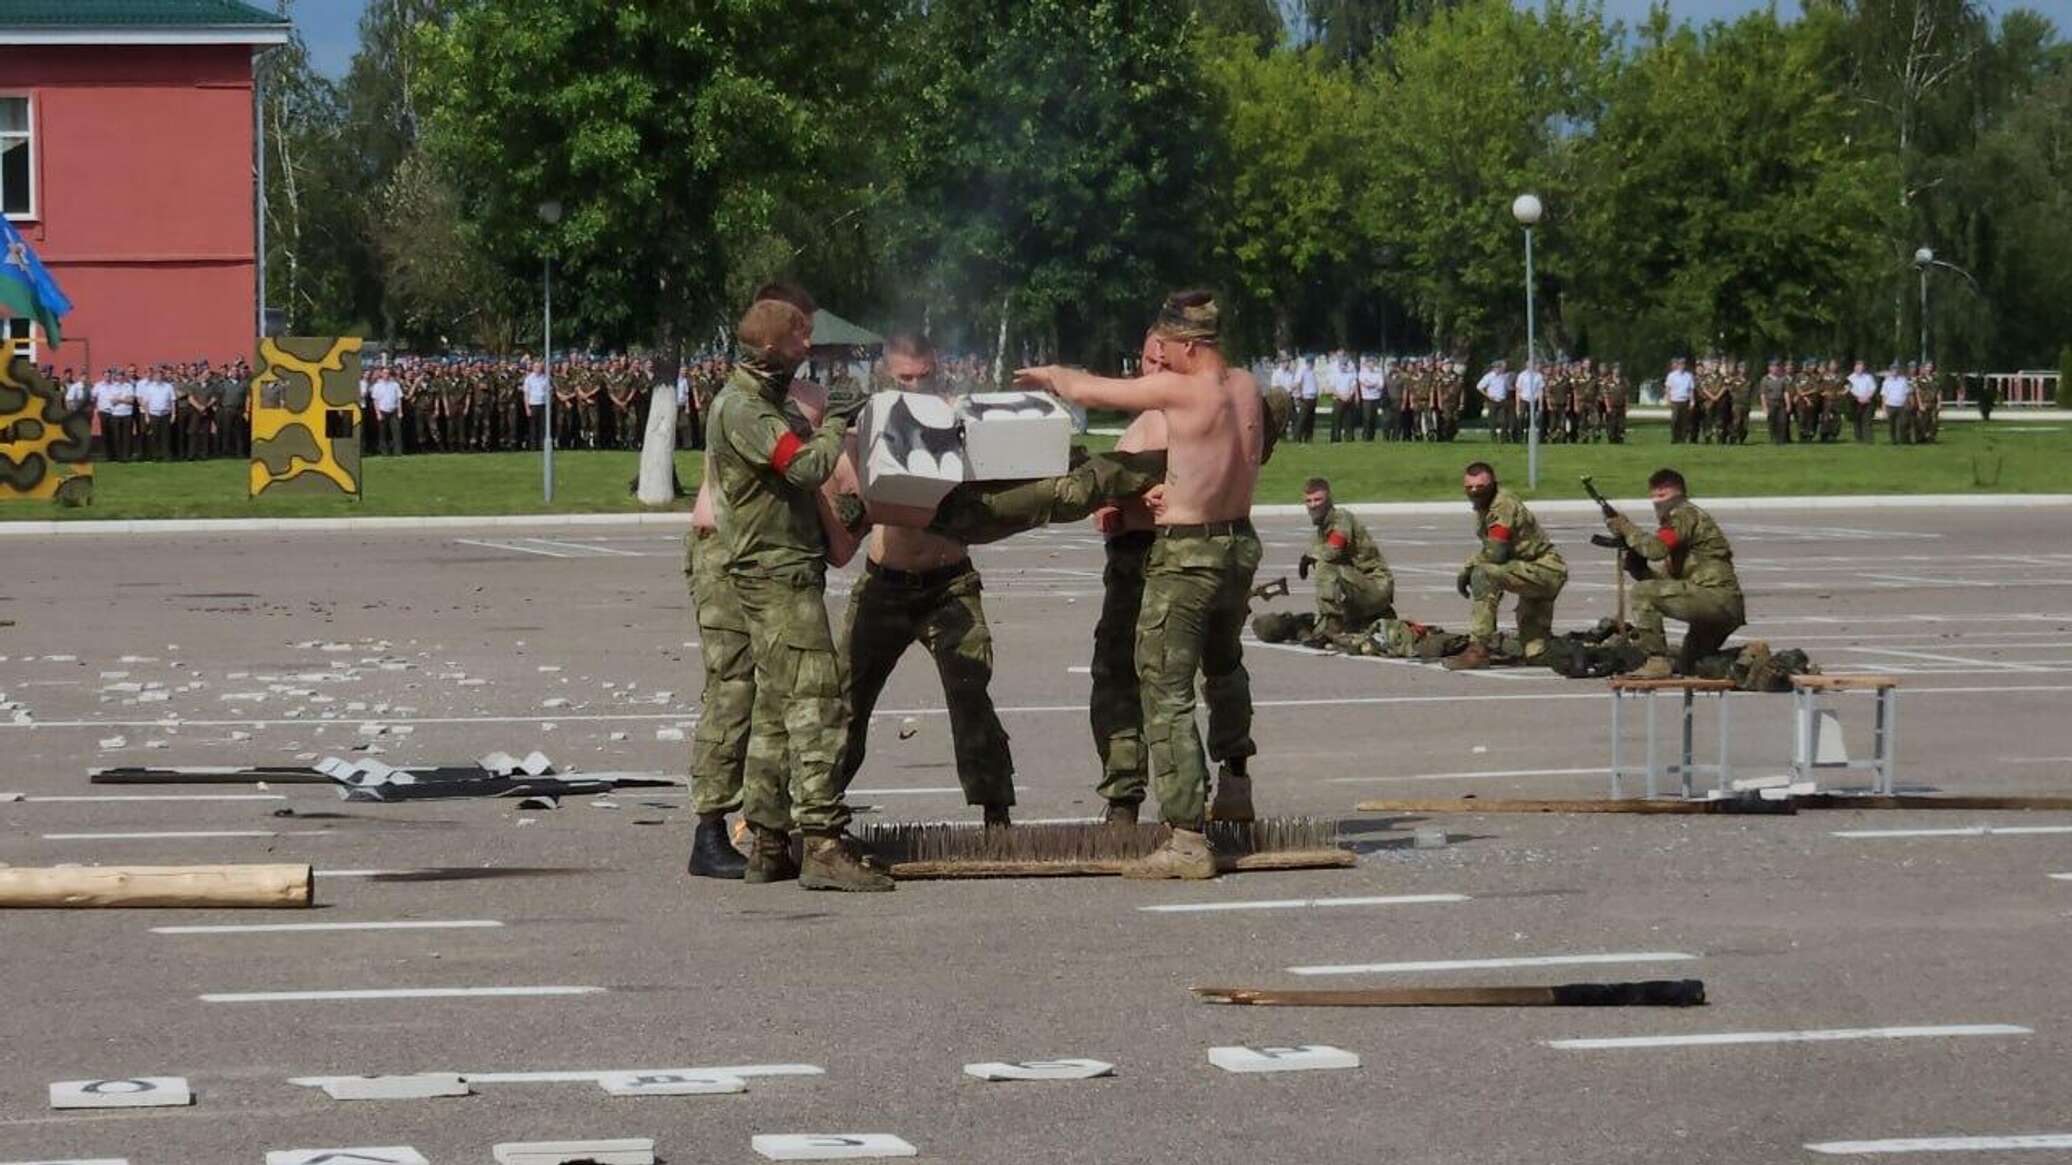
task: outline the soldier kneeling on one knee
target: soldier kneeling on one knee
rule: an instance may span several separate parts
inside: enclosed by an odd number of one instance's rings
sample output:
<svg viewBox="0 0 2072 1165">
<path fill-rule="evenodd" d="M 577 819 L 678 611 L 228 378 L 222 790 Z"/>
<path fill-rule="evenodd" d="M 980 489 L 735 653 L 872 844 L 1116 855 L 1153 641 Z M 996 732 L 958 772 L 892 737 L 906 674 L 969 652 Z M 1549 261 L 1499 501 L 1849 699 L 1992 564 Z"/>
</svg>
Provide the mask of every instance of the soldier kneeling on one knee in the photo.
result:
<svg viewBox="0 0 2072 1165">
<path fill-rule="evenodd" d="M 1675 469 L 1663 468 L 1650 475 L 1649 486 L 1656 519 L 1655 530 L 1646 530 L 1615 510 L 1605 518 L 1612 535 L 1625 547 L 1628 573 L 1638 580 L 1633 590 L 1633 623 L 1636 642 L 1649 656 L 1634 676 L 1661 679 L 1688 670 L 1693 661 L 1718 650 L 1728 637 L 1745 623 L 1745 603 L 1733 563 L 1731 546 L 1714 518 L 1688 500 L 1685 478 Z M 1687 633 L 1676 665 L 1670 661 L 1663 621 L 1665 617 L 1687 623 Z"/>
</svg>

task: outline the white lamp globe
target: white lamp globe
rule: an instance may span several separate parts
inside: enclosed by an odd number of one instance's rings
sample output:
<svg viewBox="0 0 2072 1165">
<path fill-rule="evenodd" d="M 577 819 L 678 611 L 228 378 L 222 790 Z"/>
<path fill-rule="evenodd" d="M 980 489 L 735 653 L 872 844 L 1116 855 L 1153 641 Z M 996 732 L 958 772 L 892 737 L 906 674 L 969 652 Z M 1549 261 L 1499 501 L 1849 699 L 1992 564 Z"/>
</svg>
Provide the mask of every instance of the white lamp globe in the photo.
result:
<svg viewBox="0 0 2072 1165">
<path fill-rule="evenodd" d="M 1511 205 L 1511 211 L 1515 219 L 1524 226 L 1529 227 L 1536 225 L 1543 216 L 1543 206 L 1540 199 L 1535 194 L 1527 193 L 1518 196 Z"/>
</svg>

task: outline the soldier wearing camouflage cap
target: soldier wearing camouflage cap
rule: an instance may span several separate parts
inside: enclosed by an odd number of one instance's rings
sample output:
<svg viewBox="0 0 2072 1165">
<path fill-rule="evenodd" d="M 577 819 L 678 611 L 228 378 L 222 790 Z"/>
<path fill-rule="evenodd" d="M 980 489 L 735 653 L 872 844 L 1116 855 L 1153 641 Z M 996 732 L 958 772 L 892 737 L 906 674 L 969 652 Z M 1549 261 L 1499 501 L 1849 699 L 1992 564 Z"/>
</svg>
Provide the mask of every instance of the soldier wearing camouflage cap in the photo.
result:
<svg viewBox="0 0 2072 1165">
<path fill-rule="evenodd" d="M 1650 656 L 1634 676 L 1660 679 L 1689 669 L 1693 661 L 1717 651 L 1729 636 L 1745 623 L 1745 601 L 1738 582 L 1730 544 L 1713 517 L 1688 500 L 1685 478 L 1675 469 L 1662 468 L 1649 477 L 1657 528 L 1648 531 L 1617 512 L 1606 517 L 1607 527 L 1629 550 L 1629 573 L 1645 574 L 1633 589 L 1634 625 L 1639 645 Z M 1670 661 L 1663 621 L 1665 616 L 1688 623 L 1688 630 L 1676 665 Z"/>
</svg>

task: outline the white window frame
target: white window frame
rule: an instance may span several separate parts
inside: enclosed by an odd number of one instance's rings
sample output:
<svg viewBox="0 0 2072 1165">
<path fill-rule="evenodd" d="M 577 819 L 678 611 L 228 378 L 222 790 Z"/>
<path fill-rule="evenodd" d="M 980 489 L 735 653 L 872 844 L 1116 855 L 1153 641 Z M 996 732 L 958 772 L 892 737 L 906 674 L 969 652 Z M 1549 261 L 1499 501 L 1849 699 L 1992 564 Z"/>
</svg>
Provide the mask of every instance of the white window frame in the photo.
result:
<svg viewBox="0 0 2072 1165">
<path fill-rule="evenodd" d="M 41 329 L 36 326 L 31 318 L 19 316 L 0 317 L 0 337 L 10 341 L 19 340 L 25 338 L 29 341 L 26 350 L 27 357 L 32 364 L 37 363 L 40 350 Z"/>
<path fill-rule="evenodd" d="M 12 222 L 38 222 L 38 186 L 37 103 L 35 94 L 27 92 L 0 90 L 0 100 L 18 99 L 25 103 L 27 129 L 18 133 L 13 131 L 0 131 L 0 138 L 25 140 L 28 151 L 28 209 L 24 212 L 9 212 L 5 217 Z"/>
</svg>

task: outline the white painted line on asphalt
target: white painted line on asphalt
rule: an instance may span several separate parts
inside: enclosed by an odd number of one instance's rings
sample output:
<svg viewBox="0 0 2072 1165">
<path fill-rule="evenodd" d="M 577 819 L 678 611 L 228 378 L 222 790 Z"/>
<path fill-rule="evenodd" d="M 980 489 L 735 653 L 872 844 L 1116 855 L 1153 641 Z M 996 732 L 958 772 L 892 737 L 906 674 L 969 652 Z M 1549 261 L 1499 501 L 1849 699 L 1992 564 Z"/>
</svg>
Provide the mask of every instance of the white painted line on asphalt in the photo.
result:
<svg viewBox="0 0 2072 1165">
<path fill-rule="evenodd" d="M 858 795 L 925 795 L 962 793 L 961 787 L 904 787 L 902 788 L 851 788 L 848 793 Z"/>
<path fill-rule="evenodd" d="M 703 1078 L 727 1076 L 740 1078 L 767 1077 L 816 1076 L 825 1075 L 825 1069 L 814 1065 L 798 1063 L 778 1063 L 710 1067 L 624 1068 L 502 1072 L 460 1072 L 461 1077 L 470 1084 L 582 1083 L 601 1084 L 605 1079 L 628 1076 L 673 1076 Z M 289 1084 L 320 1088 L 333 1081 L 356 1078 L 335 1076 L 289 1078 Z"/>
<path fill-rule="evenodd" d="M 301 831 L 178 831 L 144 832 L 70 833 L 48 833 L 40 835 L 43 840 L 117 840 L 184 839 L 261 838 L 285 836 L 313 836 L 330 834 L 331 830 Z"/>
<path fill-rule="evenodd" d="M 118 795 L 33 795 L 23 798 L 28 802 L 55 803 L 179 802 L 282 801 L 288 799 L 283 794 L 162 794 L 149 795 L 137 794 Z"/>
<path fill-rule="evenodd" d="M 1810 1143 L 1805 1146 L 1808 1150 L 1828 1155 L 1862 1155 L 1928 1152 L 1992 1151 L 2066 1149 L 2072 1148 L 2072 1133 L 2035 1134 L 1992 1135 Z"/>
<path fill-rule="evenodd" d="M 1066 667 L 1068 674 L 1075 674 L 1090 675 L 1091 671 L 1091 667 L 1086 665 L 1074 665 Z"/>
<path fill-rule="evenodd" d="M 572 550 L 591 555 L 632 557 L 646 557 L 639 552 L 620 550 L 592 543 L 575 543 L 535 537 L 523 540 L 540 545 Z M 513 549 L 524 549 L 514 545 Z"/>
<path fill-rule="evenodd" d="M 1328 779 L 1323 783 L 1346 784 L 1420 781 L 1435 781 L 1492 778 L 1507 778 L 1537 776 L 1604 775 L 1608 770 L 1603 767 L 1583 768 L 1498 770 L 1471 771 L 1335 778 Z"/>
<path fill-rule="evenodd" d="M 502 542 L 467 539 L 453 539 L 456 544 L 467 545 L 496 550 L 511 551 L 564 559 L 578 556 L 561 552 L 519 545 L 514 542 Z"/>
<path fill-rule="evenodd" d="M 1696 960 L 1700 956 L 1678 952 L 1626 952 L 1613 953 L 1359 964 L 1296 966 L 1285 968 L 1289 973 L 1308 976 L 1325 975 L 1502 969 L 1509 968 L 1646 963 Z"/>
<path fill-rule="evenodd" d="M 167 935 L 337 932 L 348 931 L 469 929 L 502 928 L 505 924 L 500 921 L 483 919 L 456 920 L 389 921 L 171 926 L 150 928 L 152 933 Z"/>
<path fill-rule="evenodd" d="M 1217 903 L 1152 905 L 1137 908 L 1142 912 L 1183 913 L 1366 906 L 1453 903 L 1469 901 L 1470 895 L 1442 893 L 1433 894 L 1307 899 L 1260 900 Z"/>
<path fill-rule="evenodd" d="M 2030 1028 L 2004 1024 L 1983 1024 L 1755 1032 L 1713 1033 L 1638 1037 L 1566 1039 L 1544 1041 L 1548 1047 L 1578 1050 L 1632 1049 L 1760 1044 L 1775 1044 L 1978 1036 L 2005 1036 L 2034 1034 Z"/>
<path fill-rule="evenodd" d="M 2047 876 L 2054 880 L 2072 881 L 2072 873 L 2053 873 Z"/>
<path fill-rule="evenodd" d="M 1951 828 L 1831 831 L 1830 836 L 1855 839 L 1878 838 L 1973 837 L 2040 834 L 2072 834 L 2072 826 L 2042 826 L 1996 827 L 1974 826 Z"/>
<path fill-rule="evenodd" d="M 606 988 L 593 986 L 530 986 L 526 987 L 418 988 L 294 991 L 203 994 L 197 997 L 200 1001 L 215 1003 L 245 1003 L 458 998 L 565 996 L 605 993 Z"/>
<path fill-rule="evenodd" d="M 1883 647 L 1844 647 L 1837 650 L 1899 657 L 1938 663 L 1954 664 L 1974 668 L 1999 670 L 2013 672 L 2030 672 L 2046 670 L 2039 666 L 2002 661 L 1986 660 L 1960 656 Z"/>
</svg>

